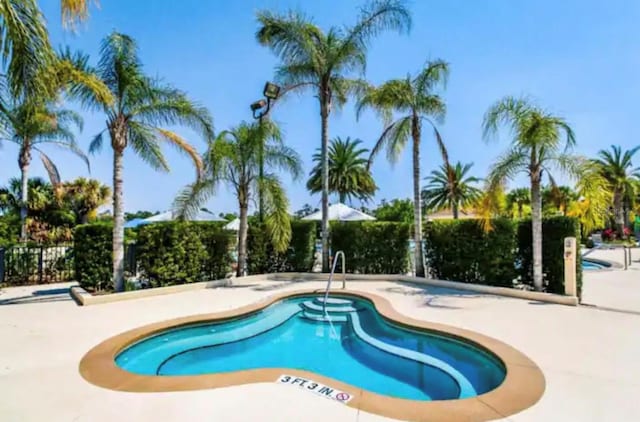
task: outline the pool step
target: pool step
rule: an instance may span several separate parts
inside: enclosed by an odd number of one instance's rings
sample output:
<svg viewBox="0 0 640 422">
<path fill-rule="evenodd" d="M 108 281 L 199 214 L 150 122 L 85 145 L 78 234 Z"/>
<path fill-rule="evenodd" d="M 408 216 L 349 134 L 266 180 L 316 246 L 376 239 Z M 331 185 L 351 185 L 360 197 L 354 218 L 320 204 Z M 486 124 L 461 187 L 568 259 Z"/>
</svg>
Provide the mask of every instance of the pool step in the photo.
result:
<svg viewBox="0 0 640 422">
<path fill-rule="evenodd" d="M 312 313 L 307 311 L 303 311 L 302 317 L 306 319 L 318 322 L 328 322 L 326 315 L 316 313 Z M 348 320 L 347 315 L 329 315 L 328 317 L 332 323 L 345 322 Z"/>
<path fill-rule="evenodd" d="M 353 305 L 353 301 L 348 299 L 344 299 L 332 297 L 327 297 L 326 302 L 327 306 L 332 305 Z M 319 305 L 323 305 L 325 302 L 325 298 L 322 296 L 318 296 L 313 299 L 313 302 Z"/>
<path fill-rule="evenodd" d="M 352 301 L 351 304 L 331 304 L 328 302 L 326 307 L 324 310 L 322 304 L 318 304 L 313 301 L 309 300 L 302 303 L 303 309 L 317 313 L 323 314 L 326 308 L 326 313 L 343 313 L 356 312 L 358 309 L 353 306 L 350 306 L 354 303 Z"/>
</svg>

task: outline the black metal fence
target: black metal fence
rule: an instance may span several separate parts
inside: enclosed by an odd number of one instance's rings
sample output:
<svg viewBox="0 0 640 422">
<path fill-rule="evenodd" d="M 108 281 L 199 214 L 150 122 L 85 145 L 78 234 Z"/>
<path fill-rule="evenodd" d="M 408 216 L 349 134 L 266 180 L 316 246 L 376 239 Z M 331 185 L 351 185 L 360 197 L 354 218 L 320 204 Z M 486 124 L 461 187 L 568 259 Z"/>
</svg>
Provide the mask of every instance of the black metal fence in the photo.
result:
<svg viewBox="0 0 640 422">
<path fill-rule="evenodd" d="M 57 244 L 53 245 L 20 245 L 7 248 L 0 248 L 0 283 L 11 285 L 36 284 L 41 284 L 71 281 L 74 279 L 74 256 L 72 244 Z"/>
</svg>

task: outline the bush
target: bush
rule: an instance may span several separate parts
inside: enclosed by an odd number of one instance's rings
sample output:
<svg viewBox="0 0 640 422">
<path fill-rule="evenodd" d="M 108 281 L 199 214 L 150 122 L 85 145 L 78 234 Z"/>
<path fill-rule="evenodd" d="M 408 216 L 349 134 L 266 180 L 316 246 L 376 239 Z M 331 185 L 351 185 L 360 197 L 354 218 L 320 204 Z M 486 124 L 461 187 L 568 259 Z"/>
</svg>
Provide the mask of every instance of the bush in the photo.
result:
<svg viewBox="0 0 640 422">
<path fill-rule="evenodd" d="M 111 283 L 112 273 L 112 234 L 113 226 L 108 223 L 91 224 L 81 225 L 75 228 L 74 239 L 74 250 L 75 272 L 76 278 L 81 287 L 96 290 L 101 290 L 108 287 Z"/>
<path fill-rule="evenodd" d="M 232 231 L 224 230 L 224 223 L 214 222 L 195 222 L 191 223 L 196 231 L 206 251 L 206 256 L 203 265 L 203 281 L 215 280 L 224 278 L 231 269 L 231 264 L 232 260 L 231 251 L 235 243 L 235 235 Z"/>
<path fill-rule="evenodd" d="M 0 219 L 0 248 L 4 248 L 9 247 L 17 243 L 20 231 L 20 226 L 19 219 L 6 216 L 2 216 Z"/>
<path fill-rule="evenodd" d="M 164 222 L 143 226 L 139 231 L 136 251 L 139 271 L 155 286 L 162 286 L 196 282 L 201 280 L 204 266 L 207 259 L 207 253 L 203 244 L 193 223 L 185 222 Z"/>
<path fill-rule="evenodd" d="M 249 274 L 257 274 L 279 272 L 308 272 L 313 268 L 316 231 L 316 223 L 312 221 L 291 221 L 292 236 L 289 247 L 285 253 L 276 253 L 273 249 L 265 225 L 256 220 L 252 219 L 249 225 L 247 237 L 247 265 Z"/>
<path fill-rule="evenodd" d="M 515 259 L 515 243 L 514 225 L 512 221 L 507 219 L 496 219 L 491 222 L 493 229 L 488 232 L 483 229 L 479 220 L 443 220 L 430 222 L 425 225 L 424 230 L 425 250 L 426 260 L 432 276 L 438 279 L 498 286 L 512 287 L 516 274 L 514 263 Z"/>
<path fill-rule="evenodd" d="M 564 295 L 564 237 L 576 237 L 577 243 L 577 256 L 580 257 L 580 226 L 578 220 L 574 218 L 561 216 L 543 219 L 542 229 L 543 233 L 542 253 L 544 281 L 547 292 Z M 519 271 L 522 282 L 531 284 L 533 277 L 532 248 L 532 232 L 530 219 L 519 223 L 517 236 L 518 240 L 518 251 L 517 255 Z M 578 261 L 577 270 L 577 286 L 578 296 L 581 297 L 582 279 L 582 267 Z"/>
<path fill-rule="evenodd" d="M 331 245 L 333 253 L 342 250 L 345 254 L 347 271 L 352 273 L 373 274 L 405 274 L 409 268 L 409 259 L 408 242 L 410 238 L 410 224 L 406 223 L 384 222 L 339 222 L 331 224 Z"/>
</svg>

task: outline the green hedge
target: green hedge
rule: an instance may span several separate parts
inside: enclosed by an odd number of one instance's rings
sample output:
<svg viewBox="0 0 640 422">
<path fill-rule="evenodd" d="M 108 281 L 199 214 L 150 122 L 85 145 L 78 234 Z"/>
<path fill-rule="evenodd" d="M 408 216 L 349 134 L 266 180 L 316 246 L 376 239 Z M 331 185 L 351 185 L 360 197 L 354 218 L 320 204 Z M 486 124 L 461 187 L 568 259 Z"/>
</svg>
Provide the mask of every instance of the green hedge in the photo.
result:
<svg viewBox="0 0 640 422">
<path fill-rule="evenodd" d="M 424 225 L 425 254 L 427 263 L 432 276 L 438 279 L 498 286 L 512 287 L 516 276 L 515 263 L 515 250 L 516 242 L 514 232 L 514 223 L 507 219 L 497 219 L 492 221 L 492 230 L 488 232 L 483 229 L 479 220 L 443 220 L 430 222 Z"/>
<path fill-rule="evenodd" d="M 155 286 L 162 286 L 196 282 L 201 280 L 201 275 L 207 254 L 205 248 L 192 224 L 185 222 L 163 222 L 144 226 L 139 230 L 136 251 L 138 268 L 144 278 L 151 282 Z"/>
<path fill-rule="evenodd" d="M 341 249 L 345 254 L 347 271 L 352 273 L 375 274 L 405 274 L 409 269 L 409 255 L 408 244 L 411 234 L 411 225 L 407 223 L 383 222 L 337 222 L 331 224 L 331 247 L 334 254 Z"/>
<path fill-rule="evenodd" d="M 219 222 L 167 222 L 143 226 L 134 230 L 136 234 L 136 244 L 127 246 L 125 259 L 137 261 L 137 266 L 143 277 L 148 279 L 154 286 L 160 286 L 218 279 L 223 278 L 230 271 L 232 259 L 230 253 L 234 240 L 234 234 L 223 229 Z M 76 274 L 78 281 L 83 287 L 97 290 L 111 287 L 112 269 L 112 223 L 96 223 L 76 227 L 75 235 L 75 257 Z M 127 229 L 126 234 L 127 244 L 131 241 L 131 230 Z"/>
<path fill-rule="evenodd" d="M 260 223 L 256 219 L 252 219 L 249 224 L 247 238 L 247 266 L 249 274 L 257 274 L 279 272 L 310 272 L 313 266 L 316 231 L 316 223 L 312 221 L 291 221 L 292 236 L 289 247 L 285 253 L 274 253 L 265 225 Z"/>
<path fill-rule="evenodd" d="M 2 216 L 0 219 L 0 248 L 4 248 L 9 247 L 13 245 L 18 242 L 20 231 L 20 226 L 19 219 L 7 216 Z"/>
<path fill-rule="evenodd" d="M 224 229 L 225 222 L 195 222 L 191 223 L 196 231 L 206 251 L 206 256 L 203 265 L 203 277 L 205 281 L 220 279 L 224 278 L 231 270 L 231 264 L 233 260 L 231 252 L 235 245 L 236 239 L 235 233 Z"/>
<path fill-rule="evenodd" d="M 92 224 L 81 225 L 75 228 L 74 237 L 74 252 L 75 272 L 76 278 L 82 288 L 88 288 L 92 290 L 100 290 L 110 287 L 112 276 L 112 234 L 113 226 L 109 223 L 96 223 Z"/>
<path fill-rule="evenodd" d="M 561 216 L 559 217 L 545 218 L 542 225 L 543 231 L 542 251 L 543 255 L 543 273 L 547 292 L 559 294 L 564 294 L 564 237 L 577 237 L 577 257 L 581 256 L 580 250 L 581 236 L 580 225 L 578 220 L 574 218 Z M 518 245 L 517 259 L 520 277 L 523 283 L 531 284 L 533 279 L 532 246 L 532 232 L 530 220 L 520 221 L 517 229 Z M 577 284 L 578 296 L 581 297 L 582 281 L 582 267 L 578 261 L 577 270 Z"/>
</svg>

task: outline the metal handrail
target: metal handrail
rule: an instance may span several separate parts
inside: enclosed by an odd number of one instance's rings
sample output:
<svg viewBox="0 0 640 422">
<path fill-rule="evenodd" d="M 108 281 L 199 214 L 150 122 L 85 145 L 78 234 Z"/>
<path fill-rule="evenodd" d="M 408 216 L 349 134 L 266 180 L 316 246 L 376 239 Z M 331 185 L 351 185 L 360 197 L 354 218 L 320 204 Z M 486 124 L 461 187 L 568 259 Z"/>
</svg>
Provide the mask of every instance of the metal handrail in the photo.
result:
<svg viewBox="0 0 640 422">
<path fill-rule="evenodd" d="M 327 314 L 326 313 L 326 306 L 329 294 L 329 292 L 333 276 L 334 275 L 339 256 L 342 256 L 342 265 L 343 281 L 342 288 L 345 289 L 346 287 L 346 272 L 345 259 L 345 255 L 343 251 L 337 251 L 334 257 L 334 261 L 333 262 L 331 271 L 328 279 L 327 286 L 325 292 L 323 304 L 323 313 Z"/>
</svg>

